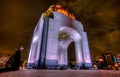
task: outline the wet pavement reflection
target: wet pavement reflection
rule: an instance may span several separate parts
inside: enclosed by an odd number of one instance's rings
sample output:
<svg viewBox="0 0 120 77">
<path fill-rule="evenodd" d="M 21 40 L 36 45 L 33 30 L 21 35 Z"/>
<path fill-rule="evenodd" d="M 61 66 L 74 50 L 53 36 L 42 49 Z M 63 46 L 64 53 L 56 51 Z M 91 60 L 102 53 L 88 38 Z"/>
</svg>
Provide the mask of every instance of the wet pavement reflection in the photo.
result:
<svg viewBox="0 0 120 77">
<path fill-rule="evenodd" d="M 120 70 L 42 70 L 28 69 L 23 69 L 25 70 L 16 71 L 4 72 L 0 73 L 0 77 L 120 77 Z"/>
</svg>

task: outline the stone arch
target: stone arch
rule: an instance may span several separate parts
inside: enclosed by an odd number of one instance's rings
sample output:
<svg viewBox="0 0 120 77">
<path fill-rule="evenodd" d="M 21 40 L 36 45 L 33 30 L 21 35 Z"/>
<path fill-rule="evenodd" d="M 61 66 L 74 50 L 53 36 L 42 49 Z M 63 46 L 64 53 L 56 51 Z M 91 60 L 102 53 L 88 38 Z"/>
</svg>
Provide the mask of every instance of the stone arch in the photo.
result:
<svg viewBox="0 0 120 77">
<path fill-rule="evenodd" d="M 91 68 L 92 66 L 92 64 L 90 56 L 88 41 L 86 32 L 84 31 L 83 26 L 80 21 L 70 19 L 70 18 L 63 15 L 57 12 L 55 12 L 53 13 L 54 17 L 52 19 L 51 17 L 42 15 L 37 25 L 33 35 L 33 39 L 31 43 L 30 51 L 29 55 L 27 68 L 34 68 L 33 66 L 35 66 L 35 68 L 41 68 L 56 67 L 59 65 L 63 65 L 61 64 L 67 65 L 67 59 L 66 61 L 67 54 L 65 54 L 65 52 L 67 53 L 67 49 L 69 45 L 72 41 L 75 43 L 76 59 L 77 66 L 82 67 L 80 68 L 84 67 Z M 58 37 L 59 32 L 63 32 L 68 35 L 69 38 L 63 40 L 59 40 Z M 38 30 L 38 36 L 36 39 L 36 34 Z M 63 62 L 60 61 L 60 59 L 62 60 L 63 58 Z M 63 53 L 60 53 L 60 51 L 63 51 Z M 61 57 L 62 56 L 64 57 Z M 83 65 L 84 63 L 84 66 Z"/>
<path fill-rule="evenodd" d="M 74 41 L 75 43 L 75 48 L 76 58 L 76 62 L 77 66 L 82 67 L 83 63 L 82 50 L 82 43 L 80 34 L 75 30 L 73 28 L 67 27 L 61 27 L 59 30 L 59 32 L 63 32 L 68 34 L 69 36 L 69 38 L 65 39 L 60 39 L 59 42 L 59 57 L 58 64 L 61 66 L 66 65 L 64 66 L 68 66 L 67 51 L 67 49 L 70 44 L 70 43 Z"/>
</svg>

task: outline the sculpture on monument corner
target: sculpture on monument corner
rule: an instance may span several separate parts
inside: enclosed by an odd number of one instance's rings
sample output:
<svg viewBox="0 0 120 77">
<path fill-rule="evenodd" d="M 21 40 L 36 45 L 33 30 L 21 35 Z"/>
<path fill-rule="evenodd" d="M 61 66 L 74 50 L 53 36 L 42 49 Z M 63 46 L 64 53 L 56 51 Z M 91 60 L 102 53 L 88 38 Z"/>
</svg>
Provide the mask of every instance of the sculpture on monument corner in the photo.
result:
<svg viewBox="0 0 120 77">
<path fill-rule="evenodd" d="M 28 61 L 27 68 L 42 68 L 40 69 L 47 68 L 55 68 L 60 67 L 60 68 L 64 67 L 68 67 L 68 48 L 71 43 L 74 42 L 75 46 L 75 52 L 72 52 L 76 54 L 76 69 L 89 68 L 93 67 L 92 66 L 92 65 L 89 48 L 87 37 L 87 35 L 83 28 L 83 26 L 79 21 L 75 20 L 75 18 L 73 14 L 67 12 L 62 6 L 58 5 L 53 5 L 44 13 L 43 13 L 36 27 L 35 28 L 31 44 L 29 56 Z"/>
<path fill-rule="evenodd" d="M 16 51 L 12 56 L 11 54 L 11 58 L 9 60 L 11 63 L 12 61 L 11 65 L 12 66 L 7 68 L 11 68 L 11 70 L 19 70 L 19 69 L 21 62 L 21 53 L 24 49 L 22 45 L 18 45 L 16 49 Z M 8 63 L 9 66 L 9 61 Z"/>
</svg>

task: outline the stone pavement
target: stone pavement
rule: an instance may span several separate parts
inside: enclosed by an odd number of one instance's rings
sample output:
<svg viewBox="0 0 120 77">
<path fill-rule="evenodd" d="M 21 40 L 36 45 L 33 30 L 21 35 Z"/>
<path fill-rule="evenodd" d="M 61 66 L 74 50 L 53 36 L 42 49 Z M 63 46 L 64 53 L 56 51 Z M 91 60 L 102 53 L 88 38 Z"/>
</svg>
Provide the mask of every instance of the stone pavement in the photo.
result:
<svg viewBox="0 0 120 77">
<path fill-rule="evenodd" d="M 120 71 L 118 70 L 119 71 L 113 70 L 41 70 L 29 69 L 26 69 L 17 71 L 4 72 L 0 73 L 0 77 L 120 77 Z"/>
</svg>

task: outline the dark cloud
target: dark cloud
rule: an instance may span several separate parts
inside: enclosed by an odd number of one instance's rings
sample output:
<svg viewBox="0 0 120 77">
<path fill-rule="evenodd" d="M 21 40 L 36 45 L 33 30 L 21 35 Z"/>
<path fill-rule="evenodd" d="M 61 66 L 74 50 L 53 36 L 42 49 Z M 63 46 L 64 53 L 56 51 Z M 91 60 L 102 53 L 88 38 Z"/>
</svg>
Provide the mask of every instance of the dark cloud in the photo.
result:
<svg viewBox="0 0 120 77">
<path fill-rule="evenodd" d="M 84 27 L 88 34 L 89 43 L 92 55 L 101 55 L 96 53 L 100 53 L 107 52 L 119 53 L 120 49 L 120 43 L 119 45 L 120 39 L 120 28 L 119 24 L 120 20 L 120 9 L 119 11 L 120 4 L 119 6 L 120 1 L 118 0 L 108 0 L 110 1 L 102 0 L 97 1 L 95 0 L 65 0 L 67 1 L 63 0 L 59 0 L 60 4 L 62 4 L 66 7 L 67 7 L 72 10 L 77 18 L 77 19 L 83 23 Z"/>
<path fill-rule="evenodd" d="M 71 12 L 74 14 L 77 20 L 81 21 L 81 22 L 84 26 L 84 27 L 88 34 L 89 43 L 91 52 L 93 56 L 95 55 L 99 55 L 98 53 L 108 52 L 119 53 L 120 49 L 120 26 L 120 14 L 119 6 L 120 8 L 120 1 L 118 0 L 108 0 L 110 1 L 102 0 L 97 1 L 95 0 L 26 0 L 22 1 L 18 0 L 1 0 L 0 3 L 0 28 L 0 53 L 8 53 L 8 52 L 12 53 L 16 50 L 14 49 L 17 44 L 22 44 L 25 48 L 24 52 L 23 53 L 24 57 L 26 58 L 28 54 L 31 41 L 33 33 L 33 31 L 41 15 L 50 5 L 55 4 L 60 4 L 65 7 Z"/>
<path fill-rule="evenodd" d="M 23 53 L 23 55 L 28 55 L 30 45 L 33 33 L 33 31 L 39 19 L 39 18 L 41 15 L 50 5 L 55 3 L 55 0 L 50 0 L 52 1 L 46 0 L 35 0 L 37 1 L 30 0 L 26 0 L 22 1 L 18 0 L 10 0 L 12 1 L 7 0 L 4 0 L 0 1 L 0 28 L 1 26 L 0 31 L 0 53 L 4 53 L 5 54 L 10 53 L 14 53 L 16 45 L 21 44 L 25 47 L 25 49 Z M 26 58 L 28 56 L 22 56 Z"/>
</svg>

